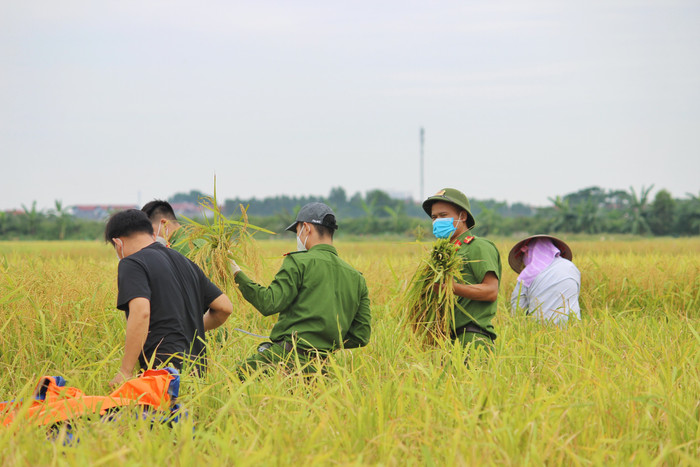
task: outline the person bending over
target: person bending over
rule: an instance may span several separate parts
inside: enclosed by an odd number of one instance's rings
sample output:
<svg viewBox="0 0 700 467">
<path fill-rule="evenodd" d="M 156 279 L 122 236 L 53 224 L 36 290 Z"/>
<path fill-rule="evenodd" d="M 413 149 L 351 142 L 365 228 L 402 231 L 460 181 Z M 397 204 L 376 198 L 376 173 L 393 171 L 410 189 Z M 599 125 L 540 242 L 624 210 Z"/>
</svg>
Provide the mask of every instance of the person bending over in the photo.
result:
<svg viewBox="0 0 700 467">
<path fill-rule="evenodd" d="M 533 235 L 518 242 L 510 251 L 508 261 L 514 271 L 519 274 L 511 298 L 511 307 L 514 314 L 520 310 L 545 323 L 561 325 L 566 324 L 571 316 L 578 320 L 581 316 L 579 301 L 581 274 L 572 261 L 572 251 L 566 243 L 556 237 L 545 235 Z"/>
<path fill-rule="evenodd" d="M 183 359 L 194 361 L 197 373 L 201 374 L 206 370 L 205 341 L 205 332 L 221 326 L 233 311 L 232 302 L 205 275 L 199 267 L 179 253 L 156 242 L 151 222 L 144 212 L 134 209 L 114 213 L 110 218 L 105 229 L 105 240 L 113 246 L 119 259 L 117 308 L 125 312 L 127 320 L 124 353 L 119 371 L 110 383 L 115 387 L 130 378 L 138 362 L 142 369 L 167 364 L 182 370 Z"/>
</svg>

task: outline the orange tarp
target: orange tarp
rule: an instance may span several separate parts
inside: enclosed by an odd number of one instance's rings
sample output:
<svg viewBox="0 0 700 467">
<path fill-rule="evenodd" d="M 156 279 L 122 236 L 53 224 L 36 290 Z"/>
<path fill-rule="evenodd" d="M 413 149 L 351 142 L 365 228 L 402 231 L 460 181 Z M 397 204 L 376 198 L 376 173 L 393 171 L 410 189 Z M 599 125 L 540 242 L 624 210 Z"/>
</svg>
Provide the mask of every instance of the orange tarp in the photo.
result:
<svg viewBox="0 0 700 467">
<path fill-rule="evenodd" d="M 166 370 L 148 370 L 136 378 L 128 381 L 107 396 L 88 396 L 78 389 L 73 387 L 63 387 L 58 385 L 54 377 L 46 376 L 41 378 L 35 392 L 35 398 L 45 388 L 45 398 L 41 400 L 34 400 L 25 414 L 21 409 L 24 404 L 20 401 L 15 401 L 0 403 L 0 423 L 4 426 L 10 425 L 21 412 L 21 419 L 36 425 L 49 425 L 85 415 L 104 414 L 109 410 L 116 407 L 131 405 L 149 406 L 159 410 L 168 410 L 172 401 L 168 391 L 170 384 L 176 377 Z"/>
</svg>

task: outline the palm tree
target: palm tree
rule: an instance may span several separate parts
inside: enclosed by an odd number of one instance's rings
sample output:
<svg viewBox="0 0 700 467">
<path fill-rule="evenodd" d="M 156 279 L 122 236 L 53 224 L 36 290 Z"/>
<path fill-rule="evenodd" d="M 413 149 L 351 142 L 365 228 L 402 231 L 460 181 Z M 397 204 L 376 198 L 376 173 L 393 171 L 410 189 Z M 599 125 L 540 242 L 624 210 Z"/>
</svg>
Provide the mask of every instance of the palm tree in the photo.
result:
<svg viewBox="0 0 700 467">
<path fill-rule="evenodd" d="M 365 200 L 361 200 L 361 206 L 365 214 L 365 233 L 371 233 L 374 231 L 376 220 L 375 218 L 376 214 L 376 205 L 377 199 L 373 197 L 368 204 Z"/>
<path fill-rule="evenodd" d="M 394 208 L 387 206 L 383 206 L 384 211 L 388 213 L 391 217 L 393 226 L 393 230 L 397 233 L 401 231 L 402 223 L 406 217 L 404 211 L 404 203 L 398 202 Z"/>
<path fill-rule="evenodd" d="M 27 208 L 23 203 L 22 205 L 23 211 L 24 209 L 23 217 L 26 222 L 27 226 L 27 233 L 32 236 L 36 234 L 37 227 L 39 222 L 40 212 L 36 208 L 36 201 L 33 201 L 31 209 Z"/>
<path fill-rule="evenodd" d="M 649 234 L 651 230 L 646 218 L 646 214 L 648 206 L 648 200 L 650 191 L 653 189 L 654 185 L 651 186 L 645 189 L 643 185 L 638 196 L 633 187 L 630 187 L 629 199 L 630 203 L 628 214 L 629 223 L 628 230 L 630 233 L 638 235 Z"/>
<path fill-rule="evenodd" d="M 59 240 L 64 240 L 66 231 L 69 223 L 71 219 L 71 216 L 63 206 L 62 201 L 58 200 L 55 200 L 55 208 L 50 211 L 51 216 L 56 218 L 57 223 L 58 227 L 58 236 Z"/>
<path fill-rule="evenodd" d="M 575 231 L 577 222 L 577 217 L 576 213 L 572 212 L 568 199 L 564 200 L 560 196 L 556 196 L 556 198 L 547 198 L 554 204 L 555 214 L 555 218 L 553 223 L 551 226 L 551 230 L 555 232 L 564 231 L 571 232 Z"/>
</svg>

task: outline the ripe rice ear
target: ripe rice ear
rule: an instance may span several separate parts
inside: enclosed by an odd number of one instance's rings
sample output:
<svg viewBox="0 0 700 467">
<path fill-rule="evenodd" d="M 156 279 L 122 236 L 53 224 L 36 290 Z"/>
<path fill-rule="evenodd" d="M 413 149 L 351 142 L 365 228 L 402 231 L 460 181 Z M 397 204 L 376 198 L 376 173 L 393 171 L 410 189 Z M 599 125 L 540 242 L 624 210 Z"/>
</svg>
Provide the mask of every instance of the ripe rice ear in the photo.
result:
<svg viewBox="0 0 700 467">
<path fill-rule="evenodd" d="M 438 239 L 433 245 L 429 255 L 426 259 L 422 260 L 410 282 L 403 301 L 404 317 L 403 322 L 427 345 L 437 344 L 449 338 L 454 324 L 454 318 L 456 299 L 453 289 L 455 281 L 462 282 L 461 272 L 463 261 L 454 244 L 448 239 Z"/>
<path fill-rule="evenodd" d="M 229 295 L 236 287 L 229 265 L 231 258 L 242 267 L 256 271 L 261 263 L 261 255 L 253 237 L 255 232 L 275 233 L 248 223 L 247 208 L 240 205 L 241 215 L 238 220 L 228 219 L 222 212 L 216 197 L 216 177 L 214 183 L 214 194 L 200 199 L 204 215 L 201 223 L 189 218 L 184 218 L 189 222 L 183 227 L 186 233 L 185 238 L 190 248 L 189 258 L 199 266 L 212 281 Z"/>
</svg>

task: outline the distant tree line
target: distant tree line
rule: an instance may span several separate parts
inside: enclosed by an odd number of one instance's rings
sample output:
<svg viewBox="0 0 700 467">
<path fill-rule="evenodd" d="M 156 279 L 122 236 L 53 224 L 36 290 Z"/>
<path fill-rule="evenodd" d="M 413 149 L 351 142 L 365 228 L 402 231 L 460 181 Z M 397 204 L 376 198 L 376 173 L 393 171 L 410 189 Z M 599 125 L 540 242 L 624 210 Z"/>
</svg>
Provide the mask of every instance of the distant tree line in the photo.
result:
<svg viewBox="0 0 700 467">
<path fill-rule="evenodd" d="M 687 194 L 684 198 L 674 199 L 666 189 L 659 190 L 651 200 L 652 186 L 634 190 L 605 190 L 599 187 L 589 187 L 567 195 L 549 198 L 551 205 L 544 207 L 533 207 L 520 203 L 511 204 L 499 201 L 471 199 L 472 212 L 478 223 L 474 231 L 477 235 L 520 235 L 536 233 L 582 233 L 591 234 L 616 233 L 640 235 L 685 236 L 700 234 L 700 194 Z M 363 195 L 358 192 L 349 197 L 343 188 L 337 187 L 332 189 L 327 197 L 304 196 L 300 197 L 278 196 L 261 199 L 226 199 L 221 208 L 226 215 L 236 218 L 241 215 L 240 205 L 246 208 L 250 223 L 279 233 L 293 221 L 298 210 L 307 203 L 319 200 L 330 205 L 336 213 L 341 227 L 338 235 L 376 235 L 389 234 L 422 238 L 430 235 L 431 224 L 419 202 L 392 198 L 383 190 L 372 190 Z M 0 212 L 0 239 L 96 239 L 101 237 L 104 222 L 77 220 L 65 209 L 60 201 L 56 201 L 54 208 L 44 212 L 36 209 L 36 202 L 31 207 L 23 206 L 21 211 Z M 207 194 L 194 190 L 187 193 L 178 193 L 169 198 L 170 203 L 197 202 Z"/>
<path fill-rule="evenodd" d="M 490 199 L 483 200 L 471 199 L 472 212 L 478 223 L 474 231 L 477 235 L 517 235 L 531 233 L 616 233 L 640 235 L 677 236 L 700 235 L 700 195 L 688 194 L 683 199 L 674 199 L 666 189 L 658 191 L 652 201 L 650 195 L 653 185 L 637 191 L 631 186 L 629 190 L 605 190 L 599 187 L 590 187 L 566 195 L 549 198 L 551 205 L 544 207 L 534 207 L 520 203 L 511 204 Z M 391 198 L 385 191 L 373 190 L 363 195 L 358 192 L 348 198 L 344 188 L 338 187 L 332 189 L 327 197 L 301 197 L 279 196 L 260 199 L 227 199 L 222 208 L 227 215 L 240 215 L 240 205 L 247 207 L 251 222 L 278 232 L 293 220 L 298 209 L 308 202 L 321 201 L 330 205 L 336 213 L 343 232 L 360 235 L 372 235 L 388 233 L 407 235 L 424 235 L 430 232 L 430 223 L 419 202 Z M 175 195 L 170 200 L 196 202 L 203 194 L 199 192 Z"/>
<path fill-rule="evenodd" d="M 53 208 L 46 211 L 38 210 L 34 201 L 30 207 L 23 205 L 21 210 L 0 212 L 0 240 L 17 240 L 21 239 L 36 240 L 92 240 L 101 238 L 104 230 L 104 222 L 88 220 L 76 219 L 63 205 L 61 201 L 55 201 Z"/>
</svg>

